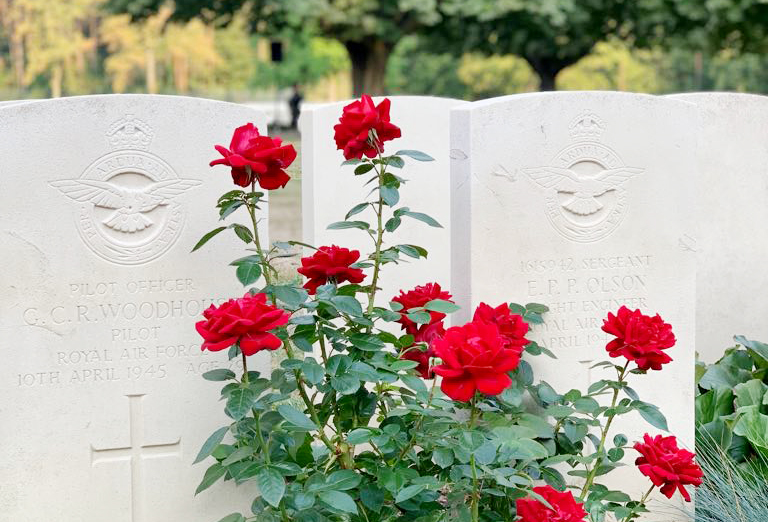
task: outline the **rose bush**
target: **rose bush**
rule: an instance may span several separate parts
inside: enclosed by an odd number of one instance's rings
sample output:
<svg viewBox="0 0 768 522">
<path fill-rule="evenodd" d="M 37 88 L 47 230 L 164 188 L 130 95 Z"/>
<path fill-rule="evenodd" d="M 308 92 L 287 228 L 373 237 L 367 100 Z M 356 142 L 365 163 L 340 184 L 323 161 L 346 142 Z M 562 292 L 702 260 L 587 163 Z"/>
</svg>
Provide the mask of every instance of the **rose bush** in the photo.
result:
<svg viewBox="0 0 768 522">
<path fill-rule="evenodd" d="M 558 393 L 547 382 L 536 382 L 529 358 L 555 355 L 534 341 L 529 325 L 542 323 L 546 307 L 535 304 L 478 305 L 469 323 L 446 327 L 446 317 L 458 309 L 449 292 L 433 281 L 383 300 L 378 285 L 389 264 L 428 255 L 419 245 L 397 243 L 396 233 L 404 219 L 414 219 L 433 227 L 441 225 L 429 216 L 398 204 L 406 180 L 396 173 L 410 161 L 430 161 L 429 155 L 408 149 L 385 155 L 384 144 L 401 133 L 389 117 L 389 99 L 376 106 L 368 96 L 345 107 L 335 131 L 336 142 L 353 174 L 374 188 L 369 198 L 352 207 L 331 229 L 358 229 L 372 241 L 369 255 L 335 245 L 318 247 L 301 260 L 302 286 L 278 280 L 272 263 L 298 242 L 261 245 L 257 215 L 264 193 L 255 189 L 276 190 L 284 185 L 283 171 L 296 156 L 276 138 L 262 137 L 252 125 L 237 129 L 229 149 L 217 148 L 225 158 L 212 163 L 230 165 L 237 188 L 217 200 L 219 219 L 228 220 L 241 208 L 248 221 L 218 227 L 201 238 L 195 250 L 228 229 L 247 245 L 248 255 L 231 263 L 247 295 L 208 309 L 197 326 L 205 350 L 226 350 L 230 360 L 242 360 L 241 374 L 224 367 L 205 373 L 204 378 L 225 383 L 221 392 L 229 422 L 206 439 L 195 461 L 209 461 L 197 493 L 223 479 L 251 489 L 254 497 L 250 512 L 227 514 L 220 522 L 444 521 L 600 522 L 607 519 L 630 522 L 646 511 L 646 501 L 657 486 L 666 497 L 678 490 L 688 500 L 687 486 L 696 486 L 701 476 L 692 454 L 678 448 L 673 437 L 646 438 L 634 446 L 640 453 L 637 473 L 651 478 L 651 487 L 640 500 L 612 487 L 611 474 L 632 447 L 624 434 L 611 432 L 615 418 L 635 411 L 657 429 L 668 429 L 659 408 L 641 400 L 627 382 L 672 360 L 666 352 L 676 344 L 671 327 L 660 318 L 622 308 L 606 317 L 604 330 L 614 337 L 605 348 L 612 361 L 597 363 L 617 377 L 595 381 L 588 389 Z M 267 376 L 248 369 L 248 356 L 261 350 L 283 348 L 285 357 Z"/>
</svg>

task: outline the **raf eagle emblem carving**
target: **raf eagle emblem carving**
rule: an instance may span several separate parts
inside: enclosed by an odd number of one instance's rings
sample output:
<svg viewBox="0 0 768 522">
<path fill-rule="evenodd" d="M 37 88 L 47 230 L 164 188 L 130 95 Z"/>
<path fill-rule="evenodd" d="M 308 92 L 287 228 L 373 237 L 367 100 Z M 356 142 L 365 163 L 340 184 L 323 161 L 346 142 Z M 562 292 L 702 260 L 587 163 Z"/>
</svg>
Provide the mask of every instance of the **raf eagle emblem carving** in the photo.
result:
<svg viewBox="0 0 768 522">
<path fill-rule="evenodd" d="M 542 167 L 523 169 L 524 173 L 542 187 L 561 193 L 572 194 L 571 198 L 562 203 L 562 207 L 575 214 L 582 216 L 589 216 L 601 210 L 604 206 L 597 198 L 609 191 L 615 189 L 635 175 L 642 173 L 645 169 L 629 167 L 622 167 L 604 170 L 595 176 L 589 178 L 579 177 L 572 169 L 544 166 Z"/>
<path fill-rule="evenodd" d="M 104 225 L 114 230 L 125 233 L 132 233 L 141 231 L 150 227 L 155 223 L 145 214 L 162 205 L 168 205 L 172 199 L 193 187 L 200 185 L 201 181 L 195 180 L 179 179 L 157 182 L 143 188 L 129 188 L 117 186 L 108 182 L 84 179 L 56 181 L 49 183 L 70 198 L 78 202 L 84 203 L 91 202 L 94 206 L 116 210 L 102 221 Z"/>
</svg>

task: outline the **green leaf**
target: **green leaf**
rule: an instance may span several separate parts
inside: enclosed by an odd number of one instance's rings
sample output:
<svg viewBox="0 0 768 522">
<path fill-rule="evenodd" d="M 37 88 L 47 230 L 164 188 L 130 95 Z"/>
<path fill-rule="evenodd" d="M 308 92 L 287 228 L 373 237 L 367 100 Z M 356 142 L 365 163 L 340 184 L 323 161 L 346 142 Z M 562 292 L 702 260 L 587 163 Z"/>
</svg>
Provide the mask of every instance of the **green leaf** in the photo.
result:
<svg viewBox="0 0 768 522">
<path fill-rule="evenodd" d="M 314 361 L 309 361 L 305 360 L 301 366 L 301 370 L 305 377 L 307 381 L 313 384 L 318 384 L 323 381 L 325 374 L 325 369 Z"/>
<path fill-rule="evenodd" d="M 195 464 L 210 456 L 213 451 L 221 442 L 226 434 L 230 430 L 228 425 L 217 430 L 205 441 L 193 463 Z"/>
<path fill-rule="evenodd" d="M 355 393 L 360 387 L 360 380 L 354 376 L 349 374 L 345 374 L 337 376 L 331 378 L 331 386 L 342 395 L 350 395 Z"/>
<path fill-rule="evenodd" d="M 330 300 L 338 311 L 355 317 L 359 317 L 363 315 L 362 306 L 356 298 L 352 296 L 334 296 Z"/>
<path fill-rule="evenodd" d="M 420 221 L 425 223 L 433 227 L 442 228 L 442 225 L 433 218 L 426 214 L 417 212 L 407 211 L 401 214 Z"/>
<path fill-rule="evenodd" d="M 367 222 L 359 221 L 340 221 L 328 225 L 327 230 L 334 230 L 355 228 L 363 230 L 369 229 L 370 227 Z"/>
<path fill-rule="evenodd" d="M 314 495 L 302 492 L 298 492 L 294 497 L 294 504 L 299 511 L 311 508 L 315 503 L 316 498 Z"/>
<path fill-rule="evenodd" d="M 359 333 L 349 334 L 349 341 L 357 348 L 364 351 L 379 351 L 385 347 L 384 342 L 374 335 Z"/>
<path fill-rule="evenodd" d="M 411 375 L 399 375 L 400 378 L 405 385 L 416 392 L 427 393 L 427 388 L 422 378 Z"/>
<path fill-rule="evenodd" d="M 244 516 L 239 513 L 232 513 L 219 520 L 219 522 L 245 522 L 246 520 Z"/>
<path fill-rule="evenodd" d="M 416 160 L 425 162 L 430 161 L 434 161 L 434 158 L 423 152 L 416 150 L 401 150 L 397 152 L 396 151 L 395 156 L 406 156 Z"/>
<path fill-rule="evenodd" d="M 354 158 L 346 160 L 340 164 L 343 166 L 354 165 L 357 165 L 363 162 L 361 159 L 357 158 Z"/>
<path fill-rule="evenodd" d="M 408 486 L 399 491 L 395 498 L 395 502 L 399 503 L 403 502 L 412 498 L 424 490 L 426 486 L 422 484 L 417 484 L 415 485 Z"/>
<path fill-rule="evenodd" d="M 278 507 L 281 500 L 285 492 L 285 480 L 282 474 L 270 467 L 264 467 L 257 473 L 256 478 L 257 485 L 261 493 L 262 498 L 273 507 Z"/>
<path fill-rule="evenodd" d="M 260 277 L 262 273 L 262 269 L 260 265 L 256 263 L 243 263 L 238 265 L 236 271 L 236 276 L 243 286 L 248 286 L 256 282 Z"/>
<path fill-rule="evenodd" d="M 287 404 L 283 404 L 277 407 L 278 413 L 289 423 L 295 427 L 307 430 L 317 430 L 318 428 L 310 418 L 292 406 Z"/>
<path fill-rule="evenodd" d="M 300 289 L 287 285 L 281 285 L 272 287 L 276 297 L 290 308 L 293 309 L 297 309 L 307 300 L 308 294 L 306 290 Z"/>
<path fill-rule="evenodd" d="M 428 312 L 422 311 L 418 311 L 416 312 L 410 312 L 406 314 L 408 318 L 415 323 L 420 324 L 428 324 L 431 320 L 431 316 Z"/>
<path fill-rule="evenodd" d="M 240 420 L 249 412 L 256 398 L 256 394 L 249 388 L 239 388 L 230 392 L 224 412 L 235 420 Z"/>
<path fill-rule="evenodd" d="M 436 448 L 433 452 L 431 461 L 443 469 L 447 468 L 453 464 L 454 460 L 454 456 L 452 450 L 445 448 Z"/>
<path fill-rule="evenodd" d="M 643 418 L 654 427 L 661 429 L 665 431 L 669 431 L 666 419 L 656 406 L 640 401 L 632 401 L 631 406 L 636 409 Z"/>
<path fill-rule="evenodd" d="M 233 371 L 228 369 L 220 368 L 218 369 L 211 370 L 202 374 L 203 378 L 210 381 L 224 381 L 228 380 L 235 379 L 236 375 Z"/>
<path fill-rule="evenodd" d="M 396 205 L 399 201 L 399 193 L 397 188 L 386 186 L 382 186 L 379 190 L 382 199 L 388 206 L 392 207 Z"/>
<path fill-rule="evenodd" d="M 399 227 L 401 223 L 401 219 L 398 217 L 393 217 L 386 221 L 385 226 L 385 230 L 388 232 L 393 232 Z"/>
<path fill-rule="evenodd" d="M 253 455 L 254 450 L 249 446 L 244 446 L 237 449 L 229 455 L 220 463 L 224 466 L 230 466 L 230 465 L 243 460 Z"/>
<path fill-rule="evenodd" d="M 735 405 L 737 408 L 747 406 L 759 406 L 764 404 L 764 398 L 768 390 L 768 386 L 759 379 L 753 379 L 744 383 L 740 383 L 733 388 L 736 396 Z"/>
<path fill-rule="evenodd" d="M 205 234 L 192 249 L 192 252 L 196 251 L 204 245 L 212 238 L 227 228 L 226 226 L 222 226 L 224 227 L 219 227 Z"/>
<path fill-rule="evenodd" d="M 396 249 L 400 252 L 410 257 L 417 259 L 423 255 L 422 252 L 426 253 L 426 250 L 420 248 L 414 245 L 400 244 L 402 245 L 396 245 Z"/>
<path fill-rule="evenodd" d="M 245 243 L 252 243 L 254 239 L 251 230 L 243 225 L 236 223 L 229 226 L 234 229 L 236 235 Z"/>
<path fill-rule="evenodd" d="M 357 507 L 352 497 L 344 492 L 338 491 L 322 491 L 318 493 L 319 498 L 326 504 L 331 507 L 338 510 L 350 513 L 357 513 Z"/>
<path fill-rule="evenodd" d="M 347 442 L 352 445 L 361 444 L 369 441 L 374 433 L 371 429 L 365 428 L 360 428 L 352 430 L 347 437 Z"/>
<path fill-rule="evenodd" d="M 348 212 L 345 216 L 345 220 L 348 220 L 350 217 L 359 213 L 366 209 L 369 205 L 369 203 L 365 202 L 357 204 L 353 207 Z"/>
<path fill-rule="evenodd" d="M 360 484 L 362 478 L 359 474 L 352 470 L 337 470 L 330 474 L 327 479 L 325 487 L 328 489 L 338 490 L 340 491 L 354 489 Z"/>
<path fill-rule="evenodd" d="M 215 463 L 207 469 L 201 482 L 195 491 L 195 495 L 196 495 L 213 485 L 217 480 L 225 475 L 227 470 L 225 467 L 218 463 Z"/>
<path fill-rule="evenodd" d="M 432 311 L 443 313 L 451 313 L 455 312 L 461 308 L 453 302 L 441 299 L 436 299 L 427 302 L 424 306 L 425 310 Z"/>
<path fill-rule="evenodd" d="M 366 173 L 370 171 L 375 167 L 372 163 L 363 163 L 359 165 L 354 169 L 354 174 L 357 175 L 361 175 Z"/>
<path fill-rule="evenodd" d="M 361 501 L 365 507 L 377 513 L 379 513 L 384 502 L 384 492 L 376 486 L 372 484 L 365 484 L 360 490 L 360 497 Z"/>
</svg>

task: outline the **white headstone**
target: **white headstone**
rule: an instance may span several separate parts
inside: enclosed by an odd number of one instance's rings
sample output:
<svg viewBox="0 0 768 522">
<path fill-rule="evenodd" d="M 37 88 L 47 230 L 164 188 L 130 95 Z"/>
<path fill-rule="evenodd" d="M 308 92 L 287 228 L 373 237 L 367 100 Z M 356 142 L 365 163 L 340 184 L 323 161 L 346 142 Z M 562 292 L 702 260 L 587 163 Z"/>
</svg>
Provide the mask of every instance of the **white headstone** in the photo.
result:
<svg viewBox="0 0 768 522">
<path fill-rule="evenodd" d="M 768 140 L 765 134 L 765 127 L 768 120 L 768 97 L 733 93 L 690 93 L 670 97 L 694 103 L 701 111 L 702 123 L 694 132 L 699 140 L 699 178 L 691 189 L 697 200 L 697 227 L 692 245 L 697 254 L 696 349 L 703 360 L 711 363 L 720 358 L 725 349 L 734 345 L 733 336 L 737 334 L 768 343 L 768 306 L 764 296 L 768 294 L 768 241 L 761 229 L 768 220 L 768 207 L 765 203 L 768 192 Z"/>
<path fill-rule="evenodd" d="M 202 380 L 203 371 L 230 365 L 226 352 L 202 352 L 194 324 L 207 306 L 243 293 L 226 263 L 243 254 L 245 245 L 231 235 L 221 234 L 195 255 L 189 252 L 203 234 L 217 225 L 216 198 L 233 187 L 227 168 L 209 169 L 208 162 L 218 156 L 213 144 L 228 145 L 234 128 L 251 120 L 264 129 L 264 114 L 243 106 L 183 97 L 125 95 L 83 97 L 36 102 L 3 109 L 0 119 L 0 170 L 2 174 L 0 240 L 5 267 L 0 274 L 0 332 L 3 376 L 0 380 L 0 474 L 4 477 L 0 495 L 1 519 L 14 520 L 76 522 L 155 522 L 177 520 L 208 522 L 249 506 L 254 491 L 220 484 L 196 497 L 194 493 L 207 465 L 191 465 L 205 438 L 228 421 L 218 400 L 220 384 Z M 145 199 L 137 211 L 135 201 L 162 182 L 164 199 Z M 254 369 L 269 369 L 268 359 L 251 357 Z"/>
<path fill-rule="evenodd" d="M 651 314 L 659 313 L 673 328 L 678 344 L 667 352 L 675 360 L 662 369 L 631 380 L 641 399 L 662 407 L 672 431 L 686 447 L 693 448 L 693 394 L 695 258 L 689 242 L 693 232 L 691 187 L 697 183 L 693 132 L 695 107 L 688 103 L 645 95 L 596 92 L 523 94 L 474 103 L 452 110 L 452 215 L 453 281 L 451 287 L 463 308 L 464 321 L 481 300 L 495 306 L 501 302 L 542 303 L 550 306 L 545 325 L 529 335 L 557 355 L 557 361 L 541 356 L 533 360 L 535 374 L 562 393 L 574 387 L 585 391 L 589 383 L 603 377 L 599 369 L 589 369 L 593 362 L 608 359 L 605 346 L 609 336 L 601 331 L 603 317 L 624 305 Z M 622 418 L 619 429 L 636 441 L 644 432 L 659 433 L 634 413 Z M 638 498 L 647 488 L 647 479 L 630 465 L 618 474 Z M 630 449 L 627 462 L 637 456 Z"/>
<path fill-rule="evenodd" d="M 431 155 L 436 161 L 421 162 L 405 157 L 406 165 L 402 172 L 394 170 L 409 181 L 400 192 L 401 199 L 396 208 L 406 206 L 414 211 L 426 213 L 436 219 L 444 228 L 434 228 L 413 219 L 405 219 L 393 235 L 384 237 L 396 237 L 399 244 L 414 244 L 426 248 L 429 258 L 417 260 L 401 255 L 404 261 L 400 265 L 388 264 L 383 267 L 379 297 L 388 301 L 402 289 L 406 290 L 429 282 L 437 282 L 449 291 L 450 273 L 449 223 L 450 219 L 449 128 L 449 110 L 465 102 L 452 99 L 416 96 L 392 96 L 391 101 L 391 121 L 402 129 L 402 137 L 385 143 L 385 155 L 404 149 L 416 149 Z M 343 220 L 348 210 L 365 199 L 372 186 L 364 186 L 370 176 L 362 175 L 354 178 L 352 166 L 340 166 L 344 159 L 341 151 L 336 149 L 333 126 L 337 123 L 347 101 L 307 108 L 302 111 L 300 124 L 302 135 L 302 210 L 304 242 L 316 246 L 333 244 L 361 251 L 361 259 L 374 250 L 370 236 L 359 230 L 326 230 L 330 223 Z M 372 214 L 360 214 L 370 220 Z M 377 105 L 382 98 L 375 98 Z"/>
</svg>

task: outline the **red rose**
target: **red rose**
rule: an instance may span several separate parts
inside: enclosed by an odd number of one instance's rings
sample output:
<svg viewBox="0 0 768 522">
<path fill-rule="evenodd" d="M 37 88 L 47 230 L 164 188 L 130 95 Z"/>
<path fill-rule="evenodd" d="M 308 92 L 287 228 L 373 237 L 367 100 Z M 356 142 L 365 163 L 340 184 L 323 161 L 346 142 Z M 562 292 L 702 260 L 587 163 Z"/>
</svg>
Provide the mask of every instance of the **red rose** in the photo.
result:
<svg viewBox="0 0 768 522">
<path fill-rule="evenodd" d="M 523 349 L 530 341 L 524 338 L 529 329 L 528 324 L 524 321 L 523 317 L 517 314 L 513 314 L 507 304 L 502 304 L 494 308 L 484 303 L 480 303 L 475 312 L 473 319 L 475 321 L 493 322 L 497 325 L 501 334 L 504 338 L 506 343 L 506 347 L 516 349 L 521 353 Z"/>
<path fill-rule="evenodd" d="M 431 379 L 434 377 L 433 373 L 430 369 L 430 360 L 434 355 L 434 351 L 430 348 L 424 351 L 420 349 L 420 347 L 415 344 L 408 348 L 400 357 L 400 359 L 408 360 L 417 362 L 418 366 L 415 368 L 424 379 Z"/>
<path fill-rule="evenodd" d="M 430 358 L 434 357 L 434 351 L 431 347 L 432 342 L 445 334 L 445 329 L 441 320 L 427 325 L 423 325 L 415 335 L 413 344 L 399 357 L 402 359 L 411 360 L 420 364 L 415 368 L 424 379 L 432 379 L 434 376 L 429 366 Z M 427 350 L 423 351 L 416 345 L 420 343 L 427 344 Z"/>
<path fill-rule="evenodd" d="M 401 129 L 390 122 L 390 100 L 385 98 L 377 107 L 370 96 L 364 94 L 361 98 L 344 107 L 343 112 L 338 124 L 334 126 L 335 133 L 334 137 L 338 149 L 343 150 L 345 159 L 361 159 L 363 155 L 372 158 L 383 152 L 383 143 L 401 136 Z"/>
<path fill-rule="evenodd" d="M 217 144 L 215 148 L 224 158 L 211 161 L 210 166 L 221 164 L 230 166 L 233 180 L 238 186 L 247 187 L 255 179 L 264 190 L 271 190 L 284 187 L 291 178 L 284 169 L 291 165 L 297 155 L 293 145 L 283 145 L 281 139 L 260 135 L 258 130 L 252 123 L 236 128 L 230 144 L 230 150 Z"/>
<path fill-rule="evenodd" d="M 552 510 L 536 499 L 516 499 L 516 508 L 517 514 L 520 518 L 518 522 L 583 522 L 587 514 L 583 508 L 583 504 L 576 502 L 571 492 L 561 492 L 548 485 L 533 488 L 533 491 L 545 499 L 552 506 Z"/>
<path fill-rule="evenodd" d="M 611 357 L 623 356 L 630 361 L 636 361 L 640 370 L 660 370 L 663 364 L 671 362 L 672 358 L 663 351 L 674 346 L 676 341 L 671 325 L 665 323 L 658 314 L 653 317 L 642 314 L 639 310 L 630 311 L 627 307 L 622 306 L 615 315 L 609 313 L 603 324 L 602 330 L 617 337 L 606 345 L 606 349 Z"/>
<path fill-rule="evenodd" d="M 675 437 L 658 435 L 653 438 L 648 434 L 644 434 L 644 443 L 638 442 L 633 447 L 642 455 L 634 461 L 641 473 L 649 478 L 655 486 L 659 487 L 662 494 L 671 499 L 675 491 L 679 490 L 683 497 L 688 502 L 692 501 L 684 486 L 687 485 L 699 486 L 702 482 L 703 472 L 693 460 L 696 455 L 684 449 L 679 449 Z"/>
<path fill-rule="evenodd" d="M 289 322 L 290 315 L 283 310 L 267 303 L 265 294 L 261 293 L 253 295 L 246 293 L 242 298 L 229 300 L 217 307 L 212 305 L 202 313 L 206 319 L 196 323 L 196 329 L 203 338 L 202 350 L 219 351 L 238 343 L 243 354 L 252 355 L 262 350 L 275 350 L 281 346 L 282 341 L 270 331 Z"/>
<path fill-rule="evenodd" d="M 430 325 L 443 320 L 447 316 L 443 313 L 433 311 L 429 311 L 431 321 L 427 324 L 417 324 L 407 317 L 408 311 L 414 308 L 422 307 L 430 301 L 437 299 L 451 301 L 451 294 L 446 291 L 442 291 L 440 285 L 436 283 L 428 283 L 417 287 L 407 292 L 400 290 L 400 295 L 393 298 L 392 301 L 402 305 L 401 316 L 399 322 L 406 333 L 417 337 L 424 334 L 422 331 L 427 329 Z"/>
<path fill-rule="evenodd" d="M 482 393 L 490 395 L 498 395 L 512 383 L 507 373 L 517 367 L 521 356 L 517 350 L 505 348 L 505 341 L 495 324 L 477 321 L 468 323 L 463 326 L 449 328 L 443 337 L 435 340 L 431 345 L 436 355 L 443 363 L 433 368 L 434 373 L 442 376 L 441 390 L 454 400 L 468 402 L 478 390 Z"/>
<path fill-rule="evenodd" d="M 365 276 L 361 268 L 350 268 L 360 257 L 360 252 L 332 245 L 320 247 L 312 256 L 301 258 L 301 267 L 296 270 L 310 280 L 303 287 L 308 290 L 310 294 L 315 294 L 318 287 L 332 281 L 338 284 L 347 281 L 356 284 L 362 282 Z"/>
</svg>

